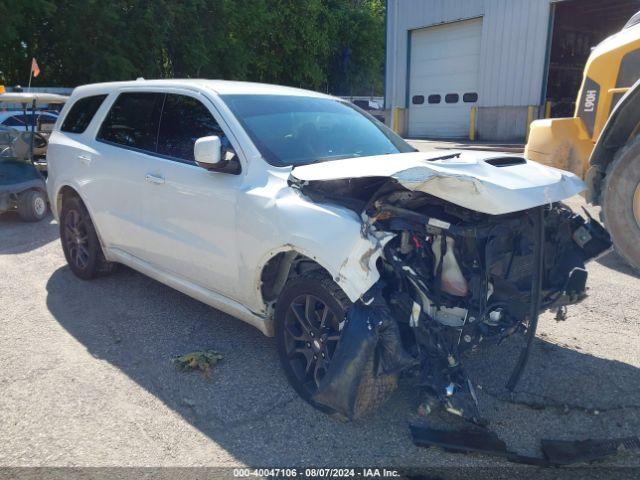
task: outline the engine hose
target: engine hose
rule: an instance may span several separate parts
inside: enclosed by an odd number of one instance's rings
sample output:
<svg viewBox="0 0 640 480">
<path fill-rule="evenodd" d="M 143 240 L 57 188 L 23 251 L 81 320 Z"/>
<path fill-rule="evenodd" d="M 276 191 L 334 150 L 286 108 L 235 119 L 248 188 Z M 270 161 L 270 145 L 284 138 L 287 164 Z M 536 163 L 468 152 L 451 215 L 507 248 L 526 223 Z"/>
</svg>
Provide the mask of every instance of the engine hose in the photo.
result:
<svg viewBox="0 0 640 480">
<path fill-rule="evenodd" d="M 534 269 L 532 273 L 531 294 L 530 299 L 531 303 L 530 314 L 530 320 L 526 334 L 526 341 L 516 365 L 507 383 L 506 387 L 509 391 L 513 391 L 517 384 L 521 376 L 529 356 L 532 343 L 536 333 L 541 300 L 541 291 L 543 271 L 544 247 L 545 236 L 544 223 L 544 207 L 538 207 L 534 212 L 534 230 L 535 234 L 534 253 L 534 260 L 533 258 Z"/>
</svg>

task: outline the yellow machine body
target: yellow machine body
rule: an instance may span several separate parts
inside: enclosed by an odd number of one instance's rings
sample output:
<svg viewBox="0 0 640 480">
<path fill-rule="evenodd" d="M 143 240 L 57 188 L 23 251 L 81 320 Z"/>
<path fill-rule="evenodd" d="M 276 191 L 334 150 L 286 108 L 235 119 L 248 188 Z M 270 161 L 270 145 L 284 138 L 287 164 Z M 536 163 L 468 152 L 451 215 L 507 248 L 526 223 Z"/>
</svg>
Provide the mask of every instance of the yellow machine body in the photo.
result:
<svg viewBox="0 0 640 480">
<path fill-rule="evenodd" d="M 594 48 L 586 64 L 574 116 L 570 118 L 543 119 L 532 122 L 524 156 L 541 163 L 570 171 L 584 178 L 589 170 L 589 159 L 596 143 L 615 105 L 629 89 L 640 77 L 640 25 L 635 25 L 610 36 Z"/>
</svg>

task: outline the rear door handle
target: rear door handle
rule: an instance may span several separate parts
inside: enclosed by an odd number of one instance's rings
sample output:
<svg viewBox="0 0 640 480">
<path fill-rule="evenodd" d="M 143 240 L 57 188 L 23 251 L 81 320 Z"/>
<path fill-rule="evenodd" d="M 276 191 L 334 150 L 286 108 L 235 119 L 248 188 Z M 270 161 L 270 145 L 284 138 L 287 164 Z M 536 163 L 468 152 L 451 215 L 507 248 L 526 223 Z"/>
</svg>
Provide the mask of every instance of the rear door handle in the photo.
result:
<svg viewBox="0 0 640 480">
<path fill-rule="evenodd" d="M 151 174 L 146 174 L 145 179 L 147 182 L 155 184 L 163 184 L 166 182 L 165 181 L 164 177 Z"/>
<path fill-rule="evenodd" d="M 88 165 L 90 164 L 92 159 L 90 155 L 84 154 L 80 154 L 79 153 L 78 158 L 83 164 Z"/>
</svg>

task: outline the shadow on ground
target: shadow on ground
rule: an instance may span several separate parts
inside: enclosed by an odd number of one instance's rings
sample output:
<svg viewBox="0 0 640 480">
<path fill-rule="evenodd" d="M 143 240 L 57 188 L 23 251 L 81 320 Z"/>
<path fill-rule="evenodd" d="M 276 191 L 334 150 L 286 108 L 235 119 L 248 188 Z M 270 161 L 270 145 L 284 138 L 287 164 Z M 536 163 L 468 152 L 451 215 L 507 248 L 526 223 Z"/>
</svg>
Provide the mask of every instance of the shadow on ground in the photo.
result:
<svg viewBox="0 0 640 480">
<path fill-rule="evenodd" d="M 412 389 L 405 386 L 372 418 L 354 423 L 339 423 L 316 411 L 299 399 L 288 385 L 280 369 L 273 340 L 265 337 L 252 327 L 208 307 L 129 269 L 122 268 L 112 275 L 87 283 L 75 278 L 66 266 L 54 271 L 47 284 L 47 306 L 60 325 L 87 348 L 94 357 L 109 362 L 242 462 L 251 465 L 331 465 L 394 464 L 405 467 L 424 463 L 425 457 L 438 459 L 445 453 L 415 448 L 411 443 L 406 425 L 416 404 Z M 519 400 L 508 400 L 502 388 L 519 351 L 516 344 L 505 344 L 474 355 L 467 363 L 475 380 L 483 386 L 479 393 L 481 404 L 492 424 L 517 442 L 519 438 L 530 438 L 522 445 L 536 445 L 539 440 L 538 419 L 543 413 L 529 410 L 550 403 L 553 409 L 569 408 L 581 410 L 576 415 L 583 415 L 585 409 L 617 409 L 633 400 L 640 389 L 640 370 L 629 365 L 584 354 L 572 349 L 537 339 L 518 391 L 531 392 Z M 209 381 L 198 373 L 179 372 L 169 363 L 172 356 L 210 347 L 222 352 L 225 357 Z M 506 403 L 514 401 L 530 405 L 509 411 L 517 417 L 511 424 L 506 421 Z M 476 464 L 491 460 L 449 455 L 453 464 Z M 572 438 L 589 436 L 588 426 L 582 431 L 574 426 L 566 435 Z M 569 422 L 568 416 L 546 421 Z M 639 428 L 630 423 L 628 429 Z"/>
<path fill-rule="evenodd" d="M 58 226 L 50 212 L 41 222 L 23 222 L 16 212 L 8 212 L 0 215 L 0 230 L 5 229 L 11 233 L 5 237 L 0 245 L 0 255 L 15 254 L 25 253 L 36 249 L 59 238 L 59 231 Z"/>
<path fill-rule="evenodd" d="M 595 260 L 595 261 L 603 266 L 619 272 L 636 278 L 640 278 L 640 273 L 632 268 L 615 250 L 610 250 L 610 251 Z"/>
</svg>

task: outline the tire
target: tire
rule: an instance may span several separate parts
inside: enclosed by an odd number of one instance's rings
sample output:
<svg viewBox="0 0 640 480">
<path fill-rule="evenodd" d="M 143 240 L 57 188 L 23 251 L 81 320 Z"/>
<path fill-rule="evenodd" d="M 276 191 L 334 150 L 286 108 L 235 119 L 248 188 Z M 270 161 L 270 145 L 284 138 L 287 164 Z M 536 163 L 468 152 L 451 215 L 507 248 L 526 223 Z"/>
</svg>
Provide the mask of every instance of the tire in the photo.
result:
<svg viewBox="0 0 640 480">
<path fill-rule="evenodd" d="M 637 212 L 634 216 L 634 197 L 636 190 L 640 184 L 640 136 L 638 136 L 618 151 L 607 170 L 601 196 L 602 214 L 605 225 L 611 236 L 616 250 L 624 260 L 636 270 L 640 270 L 640 218 L 636 218 Z"/>
<path fill-rule="evenodd" d="M 317 389 L 319 381 L 325 373 L 339 340 L 342 327 L 351 303 L 339 286 L 326 274 L 310 272 L 287 282 L 277 301 L 275 312 L 275 333 L 278 352 L 283 369 L 294 390 L 306 401 L 316 408 L 326 413 L 333 413 L 330 409 L 314 402 L 311 398 Z M 307 375 L 303 375 L 307 367 L 311 368 Z M 309 323 L 308 312 L 313 312 Z M 309 327 L 305 330 L 302 326 L 303 322 Z M 324 318 L 324 328 L 321 324 Z M 301 322 L 300 316 L 304 317 Z"/>
<path fill-rule="evenodd" d="M 88 211 L 80 198 L 73 196 L 65 199 L 62 206 L 60 217 L 60 236 L 65 257 L 70 268 L 77 277 L 86 280 L 92 279 L 99 275 L 111 272 L 115 265 L 106 261 L 97 235 Z"/>
<path fill-rule="evenodd" d="M 46 216 L 48 211 L 46 194 L 41 190 L 29 190 L 18 194 L 17 209 L 19 215 L 23 221 L 32 222 L 36 222 L 41 220 Z"/>
</svg>

